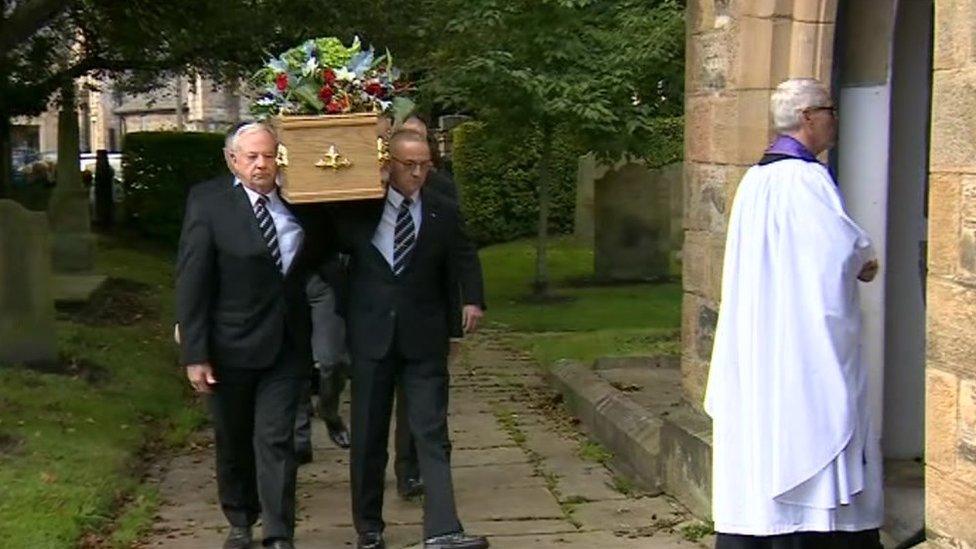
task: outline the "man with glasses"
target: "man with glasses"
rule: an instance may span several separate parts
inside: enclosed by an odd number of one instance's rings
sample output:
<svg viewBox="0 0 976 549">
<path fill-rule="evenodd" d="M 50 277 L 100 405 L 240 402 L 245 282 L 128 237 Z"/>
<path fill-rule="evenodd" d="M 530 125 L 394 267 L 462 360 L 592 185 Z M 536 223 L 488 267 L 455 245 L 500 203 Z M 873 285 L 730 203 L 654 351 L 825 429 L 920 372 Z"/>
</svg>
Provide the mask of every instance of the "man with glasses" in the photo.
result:
<svg viewBox="0 0 976 549">
<path fill-rule="evenodd" d="M 792 549 L 815 548 L 880 549 L 879 529 L 884 519 L 880 438 L 868 399 L 870 380 L 860 354 L 861 312 L 858 296 L 859 284 L 872 282 L 879 267 L 869 236 L 844 210 L 843 199 L 830 172 L 816 157 L 834 145 L 837 132 L 836 111 L 827 88 L 816 79 L 800 78 L 783 81 L 771 96 L 771 115 L 778 135 L 757 164 L 749 169 L 738 186 L 729 221 L 723 268 L 721 302 L 704 408 L 713 419 L 712 513 L 717 549 Z"/>
<path fill-rule="evenodd" d="M 340 248 L 351 256 L 346 322 L 352 362 L 352 424 L 351 471 L 353 517 L 360 549 L 384 548 L 382 513 L 385 469 L 388 459 L 389 428 L 395 386 L 402 386 L 408 422 L 416 444 L 420 471 L 425 483 L 424 516 L 425 549 L 480 549 L 489 546 L 485 537 L 466 535 L 457 516 L 450 465 L 450 446 L 447 418 L 449 380 L 447 359 L 450 335 L 461 330 L 450 322 L 451 293 L 458 291 L 457 279 L 463 289 L 463 331 L 474 332 L 483 313 L 483 290 L 474 247 L 466 237 L 457 204 L 423 187 L 432 166 L 429 145 L 420 134 L 399 130 L 390 139 L 389 187 L 385 200 L 345 205 L 332 210 Z"/>
</svg>

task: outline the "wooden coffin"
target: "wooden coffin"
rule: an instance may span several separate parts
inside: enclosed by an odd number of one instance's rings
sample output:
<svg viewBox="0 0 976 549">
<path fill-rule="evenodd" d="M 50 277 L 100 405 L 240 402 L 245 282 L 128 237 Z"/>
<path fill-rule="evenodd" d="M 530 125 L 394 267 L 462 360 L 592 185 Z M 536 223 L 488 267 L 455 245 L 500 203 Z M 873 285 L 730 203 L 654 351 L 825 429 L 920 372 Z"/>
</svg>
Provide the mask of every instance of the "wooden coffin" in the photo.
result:
<svg viewBox="0 0 976 549">
<path fill-rule="evenodd" d="M 349 114 L 314 116 L 281 116 L 274 121 L 281 143 L 278 156 L 279 170 L 281 174 L 281 194 L 289 203 L 330 202 L 384 197 L 380 171 L 384 150 L 382 142 L 377 137 L 377 114 Z"/>
</svg>

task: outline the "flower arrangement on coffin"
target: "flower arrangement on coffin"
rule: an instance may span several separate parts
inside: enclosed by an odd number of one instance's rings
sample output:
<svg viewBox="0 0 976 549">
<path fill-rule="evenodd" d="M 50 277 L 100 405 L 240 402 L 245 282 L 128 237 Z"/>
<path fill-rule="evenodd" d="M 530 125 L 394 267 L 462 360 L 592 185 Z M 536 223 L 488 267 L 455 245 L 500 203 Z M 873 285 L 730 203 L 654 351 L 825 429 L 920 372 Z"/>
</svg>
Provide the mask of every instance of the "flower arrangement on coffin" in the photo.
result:
<svg viewBox="0 0 976 549">
<path fill-rule="evenodd" d="M 253 81 L 262 92 L 250 111 L 259 118 L 282 115 L 332 115 L 354 113 L 379 113 L 392 110 L 396 114 L 407 114 L 414 106 L 406 97 L 412 86 L 402 78 L 401 71 L 392 65 L 392 57 L 388 51 L 384 55 L 376 56 L 374 49 L 363 50 L 359 39 L 355 38 L 350 46 L 345 46 L 337 37 L 311 39 L 271 60 L 253 76 Z"/>
<path fill-rule="evenodd" d="M 251 79 L 261 94 L 251 107 L 251 113 L 260 119 L 270 119 L 278 128 L 282 145 L 279 149 L 278 160 L 282 174 L 282 195 L 291 202 L 315 202 L 380 197 L 384 193 L 380 178 L 380 165 L 385 158 L 385 143 L 376 132 L 378 115 L 386 113 L 399 123 L 412 111 L 415 104 L 406 96 L 412 88 L 393 64 L 390 52 L 377 56 L 373 48 L 363 49 L 358 37 L 348 47 L 335 37 L 312 39 L 269 60 Z"/>
</svg>

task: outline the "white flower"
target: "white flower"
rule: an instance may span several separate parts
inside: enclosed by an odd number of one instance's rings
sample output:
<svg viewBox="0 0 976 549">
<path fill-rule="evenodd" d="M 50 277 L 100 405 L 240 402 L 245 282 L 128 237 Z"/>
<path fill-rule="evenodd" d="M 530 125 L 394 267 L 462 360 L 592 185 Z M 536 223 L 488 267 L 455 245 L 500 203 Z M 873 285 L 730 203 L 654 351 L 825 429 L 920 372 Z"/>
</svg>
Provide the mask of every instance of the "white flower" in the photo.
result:
<svg viewBox="0 0 976 549">
<path fill-rule="evenodd" d="M 303 76 L 309 76 L 315 73 L 317 69 L 317 61 L 313 58 L 309 58 L 305 63 L 302 69 Z"/>
<path fill-rule="evenodd" d="M 344 81 L 353 81 L 356 75 L 351 71 L 343 67 L 339 67 L 334 69 L 335 74 L 337 80 Z"/>
</svg>

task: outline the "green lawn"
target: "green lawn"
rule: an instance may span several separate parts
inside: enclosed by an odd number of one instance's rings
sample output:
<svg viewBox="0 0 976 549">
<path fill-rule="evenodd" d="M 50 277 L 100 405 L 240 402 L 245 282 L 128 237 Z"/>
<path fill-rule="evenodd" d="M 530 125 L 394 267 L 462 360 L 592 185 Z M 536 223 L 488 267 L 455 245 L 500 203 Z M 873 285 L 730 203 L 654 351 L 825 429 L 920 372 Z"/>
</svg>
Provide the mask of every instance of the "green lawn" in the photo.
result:
<svg viewBox="0 0 976 549">
<path fill-rule="evenodd" d="M 531 352 L 543 365 L 561 357 L 587 360 L 606 355 L 657 354 L 677 354 L 682 292 L 680 282 L 601 286 L 586 284 L 593 271 L 593 250 L 575 243 L 569 236 L 553 240 L 548 256 L 550 273 L 556 295 L 565 299 L 544 303 L 533 302 L 529 297 L 534 270 L 535 252 L 533 241 L 524 240 L 487 247 L 481 250 L 480 255 L 484 270 L 488 305 L 487 317 L 489 321 L 510 331 L 508 338 L 511 343 Z"/>
<path fill-rule="evenodd" d="M 58 321 L 58 340 L 62 354 L 95 374 L 89 377 L 38 372 L 10 366 L 0 367 L 0 441 L 0 500 L 0 544 L 6 547 L 75 548 L 82 535 L 115 530 L 105 542 L 119 546 L 128 546 L 153 516 L 147 510 L 157 495 L 140 484 L 142 452 L 148 452 L 181 442 L 201 424 L 200 408 L 189 403 L 168 327 L 172 314 L 172 252 L 131 248 L 134 242 L 100 241 L 98 272 L 146 284 L 142 299 L 149 314 L 131 326 L 91 325 L 64 319 Z M 120 506 L 133 511 L 120 517 L 115 516 Z"/>
</svg>

